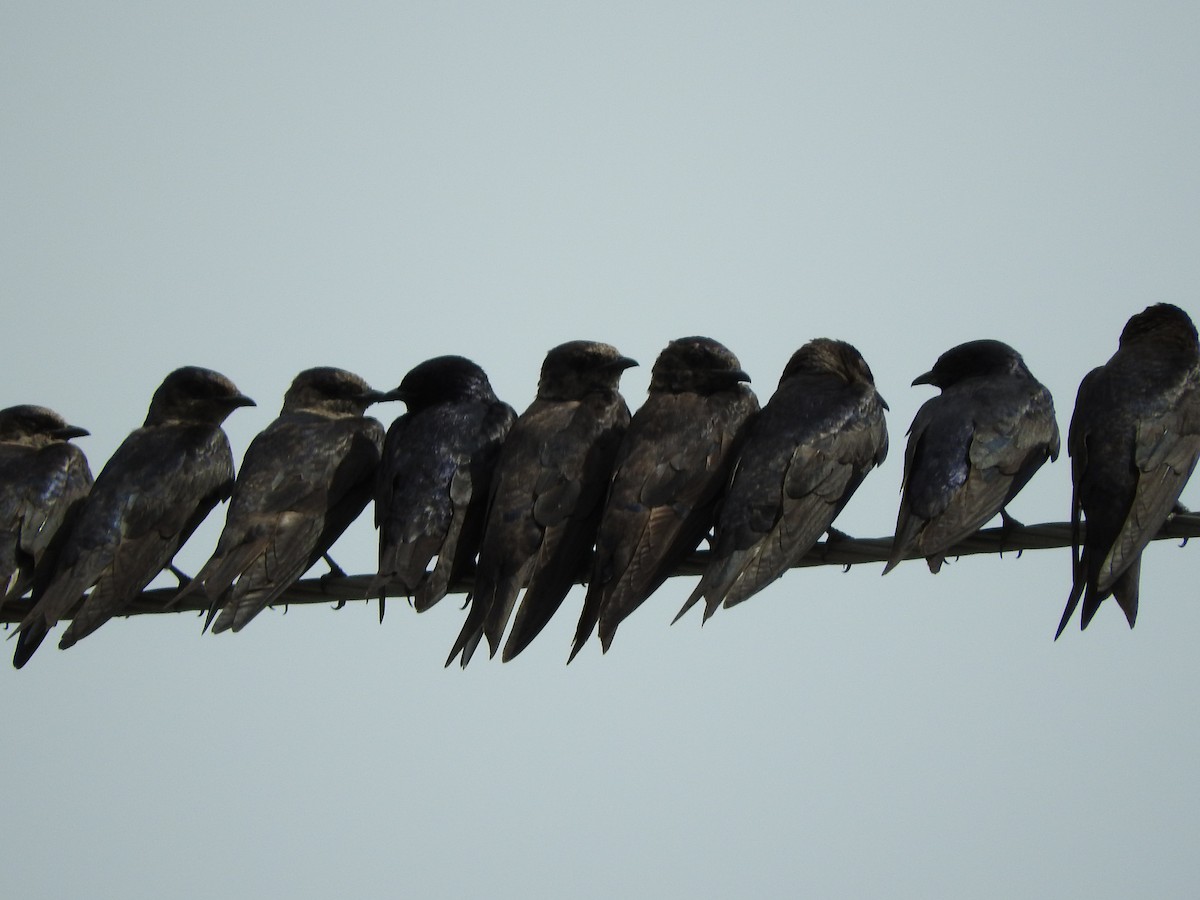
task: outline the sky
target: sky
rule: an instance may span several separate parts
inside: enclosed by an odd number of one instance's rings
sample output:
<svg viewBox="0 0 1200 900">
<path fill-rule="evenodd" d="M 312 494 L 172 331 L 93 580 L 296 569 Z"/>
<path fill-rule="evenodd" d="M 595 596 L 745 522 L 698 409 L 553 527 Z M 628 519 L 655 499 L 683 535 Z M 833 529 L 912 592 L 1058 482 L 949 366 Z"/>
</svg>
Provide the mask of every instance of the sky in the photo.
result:
<svg viewBox="0 0 1200 900">
<path fill-rule="evenodd" d="M 892 533 L 908 424 L 932 388 L 908 386 L 954 343 L 988 336 L 1013 344 L 1053 394 L 1064 433 L 1080 378 L 1111 355 L 1126 319 L 1157 301 L 1200 315 L 1200 8 L 1193 3 L 336 3 L 16 3 L 0 7 L 0 301 L 6 326 L 0 406 L 41 402 L 92 433 L 79 441 L 96 471 L 136 425 L 163 375 L 185 363 L 217 368 L 259 403 L 226 422 L 236 458 L 276 413 L 290 378 L 311 365 L 340 365 L 389 390 L 420 360 L 448 352 L 471 356 L 518 411 L 530 403 L 545 350 L 568 339 L 605 340 L 641 362 L 621 382 L 632 408 L 642 403 L 653 358 L 671 338 L 705 333 L 734 350 L 765 402 L 791 352 L 818 335 L 849 340 L 864 354 L 888 403 L 892 453 L 845 509 L 838 527 L 860 537 Z M 582 588 L 520 659 L 442 668 L 464 616 L 454 596 L 421 617 L 394 601 L 382 626 L 367 604 L 266 612 L 241 634 L 204 635 L 192 614 L 117 619 L 66 653 L 48 643 L 22 672 L 1 665 L 5 892 L 20 897 L 497 896 L 750 896 L 1195 897 L 1200 884 L 1200 723 L 1194 713 L 1197 546 L 1158 542 L 1146 552 L 1137 629 L 1107 602 L 1088 629 L 1051 640 L 1071 584 L 1067 550 L 964 558 L 933 577 L 921 563 L 800 570 L 700 628 L 698 613 L 667 627 L 695 580 L 674 578 L 625 623 L 607 656 L 595 644 L 565 667 Z M 1042 469 L 1009 509 L 1025 523 L 1064 521 L 1070 513 L 1069 461 Z M 376 536 L 364 515 L 332 550 L 348 573 L 374 572 Z M 176 561 L 195 572 L 217 541 L 223 507 L 193 537 Z M 391 403 L 373 409 L 385 424 L 404 410 Z M 1200 506 L 1198 483 L 1181 500 Z"/>
</svg>

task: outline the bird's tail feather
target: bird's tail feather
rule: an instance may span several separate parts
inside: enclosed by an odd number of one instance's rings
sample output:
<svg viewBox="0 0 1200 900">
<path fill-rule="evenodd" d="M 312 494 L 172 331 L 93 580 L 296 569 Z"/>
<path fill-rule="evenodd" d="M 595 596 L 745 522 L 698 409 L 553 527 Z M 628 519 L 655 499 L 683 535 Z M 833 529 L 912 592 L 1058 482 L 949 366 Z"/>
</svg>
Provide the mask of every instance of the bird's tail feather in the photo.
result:
<svg viewBox="0 0 1200 900">
<path fill-rule="evenodd" d="M 1070 595 L 1056 632 L 1054 638 L 1055 641 L 1061 636 L 1074 612 L 1085 589 L 1086 579 L 1077 571 Z"/>
<path fill-rule="evenodd" d="M 17 636 L 17 645 L 14 653 L 13 664 L 14 668 L 21 669 L 26 664 L 45 638 L 49 629 L 41 619 L 30 621 L 27 626 L 24 622 Z"/>
<path fill-rule="evenodd" d="M 470 604 L 470 609 L 466 620 L 444 665 L 448 668 L 456 658 L 460 657 L 460 667 L 465 669 L 483 636 L 483 629 L 486 610 L 486 604 L 483 598 L 470 593 L 467 599 Z"/>
<path fill-rule="evenodd" d="M 578 621 L 572 647 L 568 659 L 568 664 L 573 660 L 596 629 L 603 600 L 603 588 L 599 580 L 589 583 L 579 621 Z"/>
</svg>

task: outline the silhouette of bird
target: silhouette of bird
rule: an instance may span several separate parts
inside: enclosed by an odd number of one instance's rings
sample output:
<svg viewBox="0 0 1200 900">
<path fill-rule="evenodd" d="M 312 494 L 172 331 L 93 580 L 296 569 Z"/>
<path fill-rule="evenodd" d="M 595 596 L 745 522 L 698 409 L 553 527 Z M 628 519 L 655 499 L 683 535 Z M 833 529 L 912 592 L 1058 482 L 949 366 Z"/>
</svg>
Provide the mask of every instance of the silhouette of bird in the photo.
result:
<svg viewBox="0 0 1200 900">
<path fill-rule="evenodd" d="M 125 609 L 155 576 L 170 564 L 177 551 L 216 504 L 228 498 L 233 480 L 232 453 L 220 423 L 237 407 L 254 405 L 228 378 L 208 369 L 189 366 L 171 372 L 153 395 L 144 425 L 130 434 L 104 466 L 81 506 L 75 523 L 65 540 L 45 589 L 34 593 L 35 606 L 20 624 L 14 666 L 22 668 L 53 625 L 75 607 L 88 589 L 92 589 L 59 642 L 64 650 Z"/>
<path fill-rule="evenodd" d="M 1051 394 L 1030 372 L 1019 353 L 1008 345 L 994 340 L 979 340 L 958 345 L 940 356 L 932 370 L 914 379 L 913 385 L 932 384 L 942 392 L 924 403 L 915 416 L 906 449 L 902 495 L 892 550 L 884 574 L 910 555 L 924 556 L 932 573 L 939 572 L 947 550 L 976 531 L 999 512 L 1008 526 L 1014 523 L 1004 508 L 1046 461 L 1058 458 L 1060 440 Z"/>
<path fill-rule="evenodd" d="M 494 657 L 521 588 L 526 591 L 501 658 L 507 661 L 519 653 L 545 626 L 583 571 L 593 544 L 613 459 L 629 419 L 629 410 L 617 387 L 623 370 L 637 364 L 608 344 L 574 340 L 549 350 L 542 367 L 536 399 L 514 424 L 503 445 L 495 473 L 468 617 L 447 661 L 447 666 L 458 656 L 465 667 L 484 633 Z"/>
<path fill-rule="evenodd" d="M 805 344 L 791 357 L 769 402 L 750 426 L 716 522 L 714 552 L 700 580 L 675 620 L 702 598 L 706 599 L 705 621 L 723 601 L 726 609 L 752 596 L 796 564 L 828 529 L 870 470 L 884 461 L 889 446 L 884 411 L 888 407 L 876 390 L 872 373 L 858 351 L 846 342 L 820 338 Z"/>
<path fill-rule="evenodd" d="M 675 339 L 657 356 L 646 401 L 633 417 L 620 447 L 597 539 L 593 570 L 569 660 L 574 658 L 598 624 L 603 649 L 607 652 L 618 624 L 651 595 L 681 561 L 692 552 L 712 526 L 716 502 L 727 483 L 745 427 L 759 406 L 736 356 L 719 342 L 703 336 Z"/>
<path fill-rule="evenodd" d="M 240 629 L 296 582 L 328 549 L 364 508 L 371 495 L 384 436 L 380 422 L 362 415 L 367 407 L 390 396 L 374 390 L 359 376 L 333 367 L 318 367 L 299 372 L 286 393 L 280 415 L 249 444 L 235 484 L 226 521 L 213 554 L 192 581 L 173 598 L 172 605 L 191 593 L 201 592 L 211 601 L 207 619 L 215 633 Z"/>
<path fill-rule="evenodd" d="M 58 413 L 42 406 L 22 405 L 0 410 L 0 608 L 6 601 L 18 598 L 33 586 L 37 570 L 52 567 L 54 552 L 69 529 L 79 504 L 89 491 L 93 480 L 86 458 L 79 448 L 68 442 L 70 438 L 87 436 L 86 430 L 68 424 Z"/>
<path fill-rule="evenodd" d="M 442 356 L 422 362 L 408 373 L 392 396 L 405 402 L 408 412 L 396 419 L 387 433 L 375 488 L 375 522 L 379 532 L 379 571 L 368 593 L 380 596 L 380 618 L 387 585 L 398 584 L 400 593 L 413 598 L 416 611 L 425 611 L 446 594 L 451 581 L 470 571 L 478 552 L 492 477 L 502 443 L 517 416 L 512 407 L 497 398 L 483 369 L 462 356 Z M 433 557 L 438 559 L 432 571 L 426 571 Z"/>
<path fill-rule="evenodd" d="M 1114 596 L 1132 629 L 1137 617 L 1141 553 L 1171 513 L 1200 455 L 1200 346 L 1192 319 L 1175 305 L 1157 304 L 1132 317 L 1123 329 L 1116 354 L 1082 379 L 1068 434 L 1073 483 L 1072 516 L 1073 587 L 1055 636 L 1060 636 L 1082 597 L 1081 627 L 1085 629 L 1105 598 Z M 1081 548 L 1081 517 L 1087 521 Z"/>
</svg>

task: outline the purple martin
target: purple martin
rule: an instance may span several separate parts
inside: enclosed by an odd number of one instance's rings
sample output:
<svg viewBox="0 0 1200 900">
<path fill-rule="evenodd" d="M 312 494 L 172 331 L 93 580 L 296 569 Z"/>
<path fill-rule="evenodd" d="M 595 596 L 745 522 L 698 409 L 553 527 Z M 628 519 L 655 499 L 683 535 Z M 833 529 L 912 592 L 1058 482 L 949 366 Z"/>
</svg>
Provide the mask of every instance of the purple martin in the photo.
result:
<svg viewBox="0 0 1200 900">
<path fill-rule="evenodd" d="M 1081 628 L 1086 628 L 1103 600 L 1113 595 L 1133 628 L 1137 616 L 1141 554 L 1176 504 L 1200 453 L 1200 351 L 1196 329 L 1186 313 L 1171 304 L 1156 304 L 1129 319 L 1120 337 L 1119 348 L 1106 364 L 1091 371 L 1081 382 L 1068 434 L 1073 483 L 1072 522 L 1073 587 L 1056 634 L 1057 640 L 1082 597 Z M 1080 548 L 1081 515 L 1087 522 Z"/>
<path fill-rule="evenodd" d="M 877 392 L 871 370 L 853 345 L 821 337 L 806 344 L 790 358 L 773 396 L 750 426 L 716 523 L 713 555 L 699 582 L 676 619 L 702 598 L 706 598 L 705 621 L 723 601 L 726 608 L 742 602 L 781 576 L 802 558 L 832 523 L 870 470 L 884 461 L 888 448 L 884 401 Z"/>
<path fill-rule="evenodd" d="M 603 649 L 607 652 L 618 624 L 651 595 L 685 557 L 694 550 L 713 524 L 716 502 L 727 483 L 745 427 L 758 410 L 758 402 L 746 382 L 750 381 L 733 352 L 708 337 L 691 337 L 674 340 L 657 356 L 646 401 L 633 417 L 620 448 L 597 539 L 592 575 L 569 659 L 574 658 L 598 624 Z"/>
<path fill-rule="evenodd" d="M 939 356 L 931 370 L 913 380 L 913 384 L 931 384 L 943 392 L 922 404 L 910 426 L 895 536 L 884 576 L 913 552 L 923 556 L 933 573 L 941 569 L 949 548 L 971 535 L 998 512 L 1008 525 L 1007 505 L 1046 460 L 1058 459 L 1058 430 L 1051 393 L 1032 374 L 1018 352 L 1004 342 L 985 340 L 962 343 Z"/>
<path fill-rule="evenodd" d="M 551 349 L 542 365 L 536 399 L 513 425 L 502 448 L 495 473 L 468 617 L 447 661 L 447 666 L 459 655 L 464 668 L 484 634 L 494 657 L 520 590 L 526 590 L 502 656 L 507 661 L 521 651 L 544 627 L 583 572 L 593 545 L 615 454 L 631 414 L 617 387 L 623 370 L 637 364 L 607 344 L 574 340 Z"/>
<path fill-rule="evenodd" d="M 483 369 L 462 356 L 442 356 L 423 362 L 408 373 L 392 396 L 405 402 L 408 410 L 388 429 L 375 487 L 375 523 L 379 531 L 379 572 L 368 593 L 379 596 L 382 619 L 384 594 L 390 582 L 399 586 L 400 593 L 413 598 L 418 613 L 429 608 L 446 594 L 450 583 L 470 571 L 479 548 L 492 475 L 504 439 L 517 416 L 512 407 L 497 398 Z M 426 570 L 434 556 L 438 560 L 431 572 Z"/>
<path fill-rule="evenodd" d="M 100 472 L 61 548 L 45 589 L 34 593 L 35 606 L 21 623 L 14 665 L 21 668 L 54 624 L 71 612 L 89 588 L 93 588 L 61 639 L 60 648 L 68 648 L 125 608 L 163 568 L 168 568 L 176 552 L 216 504 L 228 498 L 234 480 L 231 448 L 220 425 L 235 408 L 254 405 L 225 376 L 201 367 L 183 367 L 169 374 L 154 394 L 144 425 L 126 438 Z"/>
<path fill-rule="evenodd" d="M 93 479 L 83 452 L 68 440 L 89 434 L 86 430 L 68 424 L 58 413 L 42 406 L 22 405 L 0 410 L 0 607 L 5 601 L 18 598 L 34 584 L 35 574 L 40 567 L 44 574 L 53 564 L 54 552 L 67 532 L 80 503 L 90 489 Z"/>
<path fill-rule="evenodd" d="M 956 346 L 940 356 L 932 370 L 916 378 L 912 385 L 931 384 L 942 391 L 920 407 L 909 430 L 900 505 L 892 549 L 884 574 L 913 553 L 925 557 L 931 572 L 939 572 L 947 551 L 1000 512 L 1007 526 L 1011 521 L 1004 508 L 1047 460 L 1056 460 L 1061 445 L 1051 394 L 1031 373 L 1018 352 L 996 340 L 978 340 Z"/>
<path fill-rule="evenodd" d="M 371 389 L 361 377 L 337 368 L 317 367 L 298 373 L 285 395 L 280 415 L 250 443 L 239 471 L 225 523 L 213 555 L 173 602 L 188 594 L 201 591 L 211 602 L 206 627 L 211 623 L 214 633 L 240 629 L 293 585 L 328 549 L 364 508 L 371 496 L 385 432 L 379 422 L 362 414 L 368 406 L 390 396 Z"/>
</svg>

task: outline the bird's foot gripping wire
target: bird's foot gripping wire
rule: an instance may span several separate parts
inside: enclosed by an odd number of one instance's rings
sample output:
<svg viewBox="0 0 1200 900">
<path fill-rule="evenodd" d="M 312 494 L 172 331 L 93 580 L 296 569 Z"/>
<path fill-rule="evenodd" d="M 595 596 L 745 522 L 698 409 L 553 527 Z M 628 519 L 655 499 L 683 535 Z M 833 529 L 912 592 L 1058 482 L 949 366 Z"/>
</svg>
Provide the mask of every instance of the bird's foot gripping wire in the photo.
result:
<svg viewBox="0 0 1200 900">
<path fill-rule="evenodd" d="M 1007 513 L 1006 509 L 1001 509 L 1000 515 L 1002 520 L 1000 550 L 1000 557 L 1003 558 L 1004 550 L 1009 538 L 1016 532 L 1025 528 L 1024 524 Z M 1023 548 L 1017 549 L 1017 558 L 1019 559 L 1023 552 Z"/>
<path fill-rule="evenodd" d="M 328 588 L 330 582 L 336 579 L 343 579 L 347 577 L 345 572 L 331 557 L 328 553 L 323 553 L 322 558 L 329 567 L 329 571 L 321 576 L 319 580 L 323 592 Z M 340 609 L 344 607 L 347 601 L 343 599 L 336 602 L 334 609 Z M 285 603 L 284 611 L 285 615 L 287 611 L 287 606 Z"/>
<path fill-rule="evenodd" d="M 328 579 L 335 578 L 347 578 L 346 573 L 331 557 L 327 552 L 321 556 L 329 567 L 330 571 L 321 577 L 323 585 Z"/>
<path fill-rule="evenodd" d="M 831 526 L 826 530 L 826 545 L 835 544 L 845 542 L 851 542 L 854 540 L 851 536 L 844 532 Z M 848 573 L 851 568 L 851 563 L 845 563 L 842 568 L 843 573 Z"/>
<path fill-rule="evenodd" d="M 1191 511 L 1181 503 L 1176 502 L 1173 507 L 1169 516 L 1169 517 L 1192 515 Z M 1186 546 L 1189 539 L 1188 537 L 1183 537 L 1179 546 L 1182 548 Z"/>
<path fill-rule="evenodd" d="M 181 589 L 189 585 L 194 580 L 171 562 L 166 568 L 178 581 L 179 586 Z"/>
<path fill-rule="evenodd" d="M 320 577 L 320 582 L 322 590 L 326 589 L 331 581 L 338 579 L 343 579 L 347 577 L 346 573 L 327 553 L 322 555 L 322 558 L 329 567 L 329 571 Z"/>
</svg>

